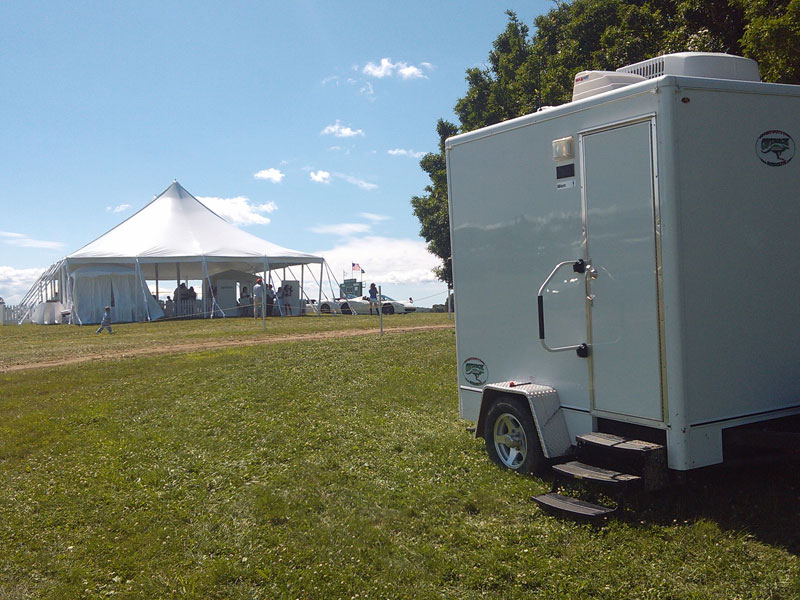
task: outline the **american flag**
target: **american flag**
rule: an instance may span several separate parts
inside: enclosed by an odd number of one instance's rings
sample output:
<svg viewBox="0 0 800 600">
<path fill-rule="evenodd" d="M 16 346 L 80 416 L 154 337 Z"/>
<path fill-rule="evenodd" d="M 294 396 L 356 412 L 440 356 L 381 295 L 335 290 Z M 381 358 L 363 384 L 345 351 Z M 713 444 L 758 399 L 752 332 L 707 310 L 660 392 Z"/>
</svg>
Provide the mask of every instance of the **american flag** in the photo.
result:
<svg viewBox="0 0 800 600">
<path fill-rule="evenodd" d="M 361 265 L 360 267 L 359 263 L 352 263 L 352 271 L 357 271 L 355 270 L 361 271 Z"/>
</svg>

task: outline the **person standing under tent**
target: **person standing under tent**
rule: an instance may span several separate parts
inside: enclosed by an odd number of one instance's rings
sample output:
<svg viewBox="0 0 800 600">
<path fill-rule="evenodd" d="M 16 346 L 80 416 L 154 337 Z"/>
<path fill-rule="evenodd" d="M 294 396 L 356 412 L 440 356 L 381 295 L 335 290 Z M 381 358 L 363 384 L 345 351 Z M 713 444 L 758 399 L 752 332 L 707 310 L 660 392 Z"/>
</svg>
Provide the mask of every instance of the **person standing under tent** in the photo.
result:
<svg viewBox="0 0 800 600">
<path fill-rule="evenodd" d="M 253 300 L 254 312 L 253 314 L 254 318 L 258 318 L 262 317 L 262 304 L 264 292 L 263 281 L 261 277 L 257 278 L 255 286 L 253 286 Z"/>
<path fill-rule="evenodd" d="M 108 329 L 109 334 L 112 334 L 111 321 L 111 310 L 109 306 L 105 306 L 104 313 L 101 321 L 100 326 L 96 332 L 96 334 L 100 334 L 104 328 Z"/>
<path fill-rule="evenodd" d="M 239 308 L 240 312 L 240 316 L 248 317 L 251 316 L 252 308 L 252 299 L 248 291 L 247 286 L 242 286 L 241 290 Z"/>
<path fill-rule="evenodd" d="M 189 291 L 186 285 L 183 281 L 178 288 L 179 295 L 178 308 L 177 314 L 181 317 L 185 317 L 188 313 L 188 309 Z"/>
<path fill-rule="evenodd" d="M 274 305 L 276 297 L 272 284 L 267 284 L 266 295 L 266 313 L 267 317 L 271 317 L 273 314 Z"/>
<path fill-rule="evenodd" d="M 371 283 L 369 290 L 369 297 L 370 315 L 372 315 L 373 306 L 376 310 L 376 314 L 379 314 L 378 299 L 378 291 L 375 283 Z"/>
<path fill-rule="evenodd" d="M 180 283 L 175 289 L 172 297 L 174 304 L 174 311 L 172 316 L 180 316 L 180 292 L 181 294 Z"/>
<path fill-rule="evenodd" d="M 167 297 L 164 308 L 164 314 L 165 318 L 171 318 L 175 316 L 175 304 L 170 296 Z"/>
<path fill-rule="evenodd" d="M 196 315 L 196 306 L 197 294 L 192 285 L 187 292 L 188 302 L 189 307 L 188 312 L 193 319 Z"/>
<path fill-rule="evenodd" d="M 292 316 L 291 302 L 293 295 L 293 290 L 291 285 L 288 284 L 283 287 L 283 311 L 284 315 L 288 316 Z"/>
<path fill-rule="evenodd" d="M 285 316 L 283 310 L 283 297 L 284 293 L 282 284 L 277 289 L 276 298 L 276 302 L 278 309 L 278 316 Z"/>
</svg>

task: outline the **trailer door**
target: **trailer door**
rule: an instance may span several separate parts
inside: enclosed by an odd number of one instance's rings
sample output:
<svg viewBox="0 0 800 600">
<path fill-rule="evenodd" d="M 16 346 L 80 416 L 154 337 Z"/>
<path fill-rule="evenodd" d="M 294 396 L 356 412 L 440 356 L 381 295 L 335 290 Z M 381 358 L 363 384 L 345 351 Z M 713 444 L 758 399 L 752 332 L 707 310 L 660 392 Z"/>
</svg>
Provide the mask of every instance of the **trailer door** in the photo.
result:
<svg viewBox="0 0 800 600">
<path fill-rule="evenodd" d="M 654 151 L 655 119 L 648 119 L 585 133 L 580 137 L 582 161 L 582 194 L 587 254 L 591 268 L 587 277 L 587 315 L 592 385 L 592 412 L 598 416 L 624 415 L 640 419 L 663 421 L 662 388 L 656 240 L 657 212 Z"/>
</svg>

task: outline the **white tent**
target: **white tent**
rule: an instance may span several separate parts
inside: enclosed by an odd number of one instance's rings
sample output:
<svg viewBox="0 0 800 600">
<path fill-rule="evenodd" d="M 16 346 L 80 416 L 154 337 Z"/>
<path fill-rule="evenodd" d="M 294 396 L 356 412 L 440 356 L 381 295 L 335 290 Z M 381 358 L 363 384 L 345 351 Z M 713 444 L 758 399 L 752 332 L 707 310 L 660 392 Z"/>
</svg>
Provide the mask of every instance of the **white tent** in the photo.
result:
<svg viewBox="0 0 800 600">
<path fill-rule="evenodd" d="M 213 296 L 214 275 L 232 272 L 255 275 L 295 266 L 320 265 L 320 285 L 324 259 L 277 246 L 231 225 L 200 202 L 176 181 L 138 212 L 100 237 L 55 264 L 42 275 L 23 300 L 28 307 L 31 320 L 38 323 L 60 322 L 68 318 L 77 323 L 98 323 L 106 305 L 112 306 L 113 321 L 142 321 L 162 318 L 163 311 L 147 286 L 146 281 L 178 282 L 188 280 L 202 280 L 210 295 L 206 299 L 210 315 L 224 314 Z"/>
</svg>

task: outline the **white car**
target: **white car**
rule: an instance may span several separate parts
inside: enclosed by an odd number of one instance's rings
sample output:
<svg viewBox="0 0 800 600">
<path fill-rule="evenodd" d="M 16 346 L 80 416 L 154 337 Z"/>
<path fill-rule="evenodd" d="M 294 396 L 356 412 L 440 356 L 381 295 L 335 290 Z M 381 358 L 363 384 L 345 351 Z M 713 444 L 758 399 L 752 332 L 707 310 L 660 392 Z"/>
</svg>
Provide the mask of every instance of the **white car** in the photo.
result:
<svg viewBox="0 0 800 600">
<path fill-rule="evenodd" d="M 338 300 L 338 309 L 343 314 L 369 314 L 370 310 L 369 300 L 369 296 L 358 297 Z M 416 308 L 413 303 L 395 300 L 385 295 L 381 295 L 383 314 L 405 314 L 415 312 Z"/>
</svg>

